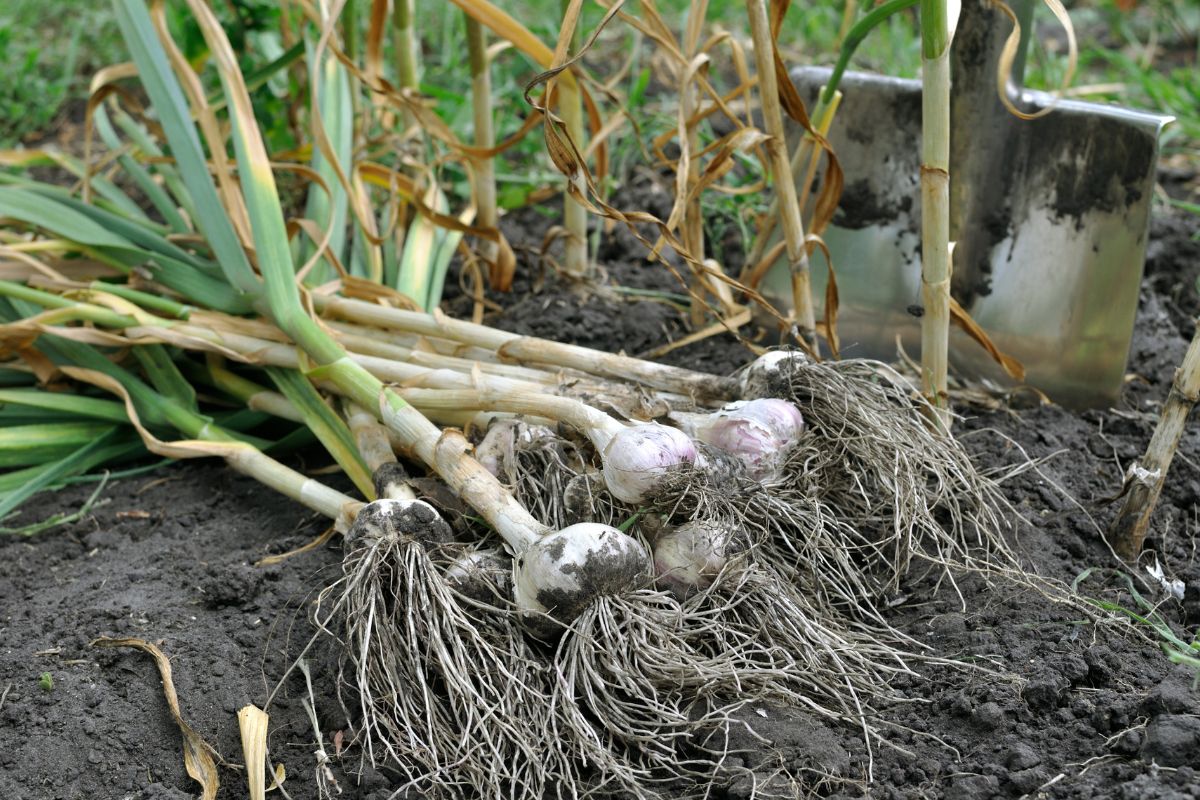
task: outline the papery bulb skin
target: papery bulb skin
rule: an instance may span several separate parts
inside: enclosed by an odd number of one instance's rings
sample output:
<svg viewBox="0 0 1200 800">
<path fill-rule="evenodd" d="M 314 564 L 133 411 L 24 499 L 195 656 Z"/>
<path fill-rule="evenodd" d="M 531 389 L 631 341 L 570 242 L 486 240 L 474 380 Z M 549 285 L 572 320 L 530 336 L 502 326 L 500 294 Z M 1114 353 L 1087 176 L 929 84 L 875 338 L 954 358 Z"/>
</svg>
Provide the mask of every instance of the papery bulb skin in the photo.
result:
<svg viewBox="0 0 1200 800">
<path fill-rule="evenodd" d="M 811 363 L 809 357 L 800 350 L 772 350 L 762 355 L 747 367 L 741 377 L 742 397 L 746 399 L 784 396 L 788 371 Z"/>
<path fill-rule="evenodd" d="M 459 593 L 479 602 L 493 604 L 503 600 L 511 600 L 513 591 L 513 559 L 501 550 L 483 549 L 469 551 L 456 559 L 445 569 L 444 578 L 450 588 Z"/>
<path fill-rule="evenodd" d="M 492 422 L 483 438 L 475 448 L 475 458 L 487 470 L 502 481 L 509 480 L 513 477 L 502 473 L 512 469 L 517 451 L 543 439 L 553 439 L 558 438 L 553 430 L 543 425 L 531 424 L 515 419 L 500 419 Z"/>
<path fill-rule="evenodd" d="M 501 472 L 505 464 L 511 460 L 515 447 L 517 433 L 515 420 L 497 420 L 492 423 L 481 441 L 475 446 L 474 455 L 477 461 L 490 473 L 501 480 L 505 479 Z"/>
<path fill-rule="evenodd" d="M 777 474 L 781 461 L 781 449 L 777 437 L 769 427 L 753 419 L 721 414 L 717 412 L 708 424 L 701 427 L 698 433 L 702 441 L 735 457 L 742 463 L 749 477 L 758 481 L 766 480 Z"/>
<path fill-rule="evenodd" d="M 540 631 L 539 620 L 546 623 L 545 614 L 563 623 L 570 623 L 594 598 L 607 594 L 619 594 L 636 587 L 649 577 L 651 561 L 644 547 L 636 540 L 617 529 L 603 524 L 587 522 L 573 525 L 542 537 L 516 558 L 514 572 L 514 596 L 516 603 L 536 631 Z"/>
<path fill-rule="evenodd" d="M 729 529 L 711 522 L 691 521 L 661 534 L 656 541 L 654 549 L 654 565 L 658 586 L 668 590 L 681 599 L 707 588 L 727 563 L 732 537 Z"/>
<path fill-rule="evenodd" d="M 760 398 L 752 400 L 739 401 L 726 405 L 720 412 L 731 416 L 753 420 L 767 426 L 776 437 L 782 447 L 790 448 L 798 441 L 805 428 L 805 422 L 799 409 L 791 402 L 777 398 Z"/>
<path fill-rule="evenodd" d="M 625 428 L 613 436 L 602 455 L 604 478 L 610 493 L 620 501 L 633 504 L 639 503 L 652 496 L 664 477 L 672 471 L 686 465 L 703 466 L 703 460 L 693 440 L 678 429 L 654 423 L 642 423 Z"/>
<path fill-rule="evenodd" d="M 749 476 L 758 481 L 770 480 L 778 474 L 790 450 L 799 440 L 804 428 L 803 416 L 791 402 L 774 398 L 762 398 L 754 400 L 734 402 L 711 414 L 707 421 L 696 427 L 697 438 L 738 458 L 744 465 Z"/>
</svg>

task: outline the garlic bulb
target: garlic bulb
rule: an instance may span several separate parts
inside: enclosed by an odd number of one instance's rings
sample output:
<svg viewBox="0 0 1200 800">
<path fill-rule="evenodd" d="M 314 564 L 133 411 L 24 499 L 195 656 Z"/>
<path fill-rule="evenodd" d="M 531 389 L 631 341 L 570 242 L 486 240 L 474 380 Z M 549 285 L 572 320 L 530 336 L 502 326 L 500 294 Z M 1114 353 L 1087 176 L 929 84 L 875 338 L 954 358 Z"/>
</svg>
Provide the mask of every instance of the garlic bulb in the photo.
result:
<svg viewBox="0 0 1200 800">
<path fill-rule="evenodd" d="M 563 621 L 574 619 L 590 601 L 601 595 L 626 591 L 648 576 L 651 561 L 642 545 L 616 528 L 597 523 L 579 523 L 541 537 L 516 558 L 514 573 L 514 596 L 517 606 L 527 613 L 536 630 L 536 620 L 546 614 Z"/>
<path fill-rule="evenodd" d="M 781 462 L 778 439 L 769 427 L 756 420 L 728 415 L 721 415 L 718 411 L 709 422 L 698 430 L 700 440 L 736 457 L 744 466 L 749 477 L 759 481 L 769 479 L 777 473 Z"/>
<path fill-rule="evenodd" d="M 392 499 L 379 499 L 364 505 L 359 511 L 352 525 L 344 537 L 345 547 L 356 546 L 361 540 L 372 541 L 378 539 L 406 539 L 416 541 L 428 548 L 447 543 L 453 540 L 453 531 L 430 504 L 422 500 Z"/>
<path fill-rule="evenodd" d="M 782 447 L 789 448 L 797 442 L 805 427 L 804 419 L 800 411 L 793 403 L 777 398 L 761 398 L 752 400 L 735 402 L 724 407 L 721 412 L 735 417 L 753 420 L 766 426 L 776 437 Z"/>
<path fill-rule="evenodd" d="M 610 492 L 619 500 L 629 503 L 638 503 L 650 496 L 669 472 L 686 464 L 703 465 L 703 459 L 691 438 L 677 429 L 655 423 L 644 423 L 622 428 L 613 435 L 603 451 L 603 474 Z"/>
<path fill-rule="evenodd" d="M 788 453 L 799 439 L 804 427 L 803 416 L 791 402 L 773 398 L 763 398 L 754 400 L 731 403 L 695 425 L 695 433 L 698 439 L 737 457 L 745 466 L 750 477 L 760 481 L 772 479 L 780 470 Z"/>
<path fill-rule="evenodd" d="M 656 540 L 654 550 L 654 565 L 658 585 L 670 591 L 681 599 L 696 591 L 707 588 L 726 563 L 733 536 L 728 528 L 709 522 L 694 520 L 664 532 Z"/>
<path fill-rule="evenodd" d="M 511 598 L 513 587 L 513 563 L 511 557 L 499 550 L 491 549 L 469 551 L 456 559 L 445 569 L 444 577 L 448 585 L 454 590 L 467 597 L 482 603 L 494 603 L 501 598 Z"/>
<path fill-rule="evenodd" d="M 762 355 L 747 367 L 741 376 L 742 396 L 746 398 L 755 398 L 777 396 L 789 370 L 809 363 L 809 357 L 800 350 L 773 350 Z"/>
</svg>

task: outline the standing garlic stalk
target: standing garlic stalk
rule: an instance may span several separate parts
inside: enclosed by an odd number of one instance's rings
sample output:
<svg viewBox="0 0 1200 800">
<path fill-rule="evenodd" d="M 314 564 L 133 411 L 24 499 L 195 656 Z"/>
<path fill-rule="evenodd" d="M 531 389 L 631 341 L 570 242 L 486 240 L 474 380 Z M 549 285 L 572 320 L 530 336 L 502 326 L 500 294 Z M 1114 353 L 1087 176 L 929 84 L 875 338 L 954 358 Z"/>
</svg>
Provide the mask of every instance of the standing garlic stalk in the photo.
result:
<svg viewBox="0 0 1200 800">
<path fill-rule="evenodd" d="M 469 14 L 464 13 L 472 82 L 472 98 L 474 117 L 474 142 L 477 147 L 491 149 L 495 144 L 492 112 L 490 66 L 486 50 L 485 34 L 482 25 Z M 478 159 L 474 165 L 474 190 L 476 203 L 478 207 L 478 224 L 482 227 L 495 229 L 498 225 L 497 200 L 494 157 Z M 484 239 L 480 245 L 481 254 L 490 263 L 495 264 L 499 251 L 499 244 Z"/>
<path fill-rule="evenodd" d="M 564 226 L 567 233 L 565 255 L 565 268 L 568 274 L 577 278 L 590 277 L 592 272 L 588 257 L 587 226 L 587 209 L 568 193 L 564 193 Z M 568 77 L 558 81 L 557 86 L 559 99 L 558 110 L 570 137 L 579 153 L 583 154 L 586 150 L 582 97 L 577 80 Z M 568 59 L 576 53 L 578 16 L 572 25 L 577 29 L 571 33 L 571 44 L 568 50 Z M 565 17 L 570 19 L 572 0 L 563 0 L 562 6 Z"/>
<path fill-rule="evenodd" d="M 939 423 L 948 430 L 950 420 L 947 387 L 947 368 L 950 286 L 951 272 L 949 238 L 950 35 L 946 0 L 921 0 L 922 58 L 922 161 L 920 174 L 922 226 L 922 282 L 924 313 L 922 317 L 922 346 L 921 351 L 923 391 L 936 410 Z"/>
<path fill-rule="evenodd" d="M 700 176 L 700 145 L 698 125 L 691 122 L 699 100 L 699 90 L 691 84 L 690 78 L 694 75 L 691 64 L 697 56 L 702 25 L 707 15 L 707 0 L 693 0 L 689 7 L 684 44 L 684 53 L 689 62 L 688 66 L 681 70 L 681 83 L 679 91 L 681 107 L 681 137 L 686 138 L 688 161 L 686 174 L 678 176 L 677 180 L 682 182 L 689 189 L 698 183 Z M 684 213 L 683 230 L 684 245 L 695 258 L 703 260 L 705 245 L 702 208 L 698 194 L 688 203 Z M 691 305 L 691 322 L 697 326 L 703 323 L 704 304 L 696 302 Z M 703 293 L 708 279 L 693 275 L 696 293 Z"/>
<path fill-rule="evenodd" d="M 1136 560 L 1148 531 L 1149 522 L 1164 483 L 1166 475 L 1182 435 L 1189 414 L 1200 398 L 1200 319 L 1197 319 L 1197 329 L 1180 368 L 1176 372 L 1158 424 L 1144 456 L 1130 466 L 1126 476 L 1126 494 L 1124 504 L 1109 528 L 1109 540 L 1120 556 L 1130 561 Z"/>
<path fill-rule="evenodd" d="M 413 15 L 413 0 L 394 0 L 392 23 L 398 81 L 401 88 L 416 88 L 418 84 L 417 46 Z"/>
<path fill-rule="evenodd" d="M 793 310 L 800 337 L 816 351 L 816 328 L 811 289 L 811 278 L 803 224 L 789 157 L 778 92 L 773 45 L 765 0 L 746 0 L 754 46 L 764 126 L 769 137 L 765 142 L 770 158 L 776 192 L 780 200 L 780 211 L 791 275 Z"/>
</svg>

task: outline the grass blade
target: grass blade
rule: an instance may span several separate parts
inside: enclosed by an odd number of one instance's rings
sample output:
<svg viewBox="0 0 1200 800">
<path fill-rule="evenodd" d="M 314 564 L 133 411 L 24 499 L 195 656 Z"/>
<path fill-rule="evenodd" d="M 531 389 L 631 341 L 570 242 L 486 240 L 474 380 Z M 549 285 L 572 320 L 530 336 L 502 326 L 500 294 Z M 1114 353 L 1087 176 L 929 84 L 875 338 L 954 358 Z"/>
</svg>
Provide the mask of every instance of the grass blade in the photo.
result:
<svg viewBox="0 0 1200 800">
<path fill-rule="evenodd" d="M 351 107 L 349 79 L 346 71 L 332 54 L 326 51 L 320 61 L 313 60 L 310 73 L 310 82 L 316 93 L 311 111 L 314 134 L 321 146 L 314 148 L 312 166 L 324 183 L 314 182 L 309 187 L 305 215 L 316 222 L 319 228 L 330 232 L 328 250 L 342 263 L 346 263 L 346 224 L 348 197 L 339 176 L 344 173 L 353 156 L 353 112 Z M 318 285 L 331 279 L 335 275 L 331 261 L 327 260 L 311 272 L 309 284 Z"/>
<path fill-rule="evenodd" d="M 0 389 L 0 404 L 11 404 L 34 409 L 68 413 L 72 415 L 111 422 L 124 423 L 127 419 L 124 408 L 120 403 L 109 400 L 59 392 L 50 392 L 37 389 Z"/>
<path fill-rule="evenodd" d="M 117 157 L 118 162 L 162 217 L 169 227 L 177 233 L 191 233 L 190 228 L 169 195 L 152 177 L 149 171 L 126 151 Z M 101 138 L 109 148 L 115 151 L 123 151 L 124 147 L 118 138 L 104 105 L 98 105 L 93 116 L 93 122 Z"/>
<path fill-rule="evenodd" d="M 60 421 L 52 423 L 40 423 L 8 426 L 0 429 L 0 469 L 45 464 L 68 456 L 77 449 L 115 430 L 112 424 L 93 421 L 66 422 Z"/>
<path fill-rule="evenodd" d="M 54 527 L 75 522 L 86 516 L 98 503 L 99 496 L 107 484 L 108 476 L 106 473 L 101 479 L 100 483 L 81 507 L 74 512 L 53 514 L 50 518 L 25 526 L 17 528 L 0 527 L 0 535 L 30 537 Z"/>
<path fill-rule="evenodd" d="M 153 386 L 164 396 L 197 413 L 199 410 L 195 390 L 180 372 L 164 346 L 155 344 L 131 348 Z"/>
<path fill-rule="evenodd" d="M 43 488 L 54 489 L 74 483 L 101 480 L 103 475 L 85 475 L 91 470 L 101 466 L 123 463 L 133 459 L 145 456 L 147 452 L 139 437 L 127 428 L 115 443 L 107 445 L 82 456 L 76 453 L 63 460 L 72 468 Z M 0 497 L 20 490 L 29 483 L 36 480 L 42 471 L 51 468 L 53 463 L 12 471 L 0 475 Z M 130 471 L 111 473 L 113 478 L 126 476 Z M 139 472 L 154 468 L 154 466 L 134 468 Z"/>
<path fill-rule="evenodd" d="M 463 236 L 460 232 L 448 230 L 434 223 L 423 215 L 417 214 L 406 236 L 397 280 L 396 289 L 410 298 L 424 310 L 430 312 L 440 304 L 446 273 L 454 253 Z M 427 204 L 440 213 L 448 212 L 448 203 L 444 194 L 435 185 L 426 198 Z"/>
<path fill-rule="evenodd" d="M 181 177 L 173 165 L 167 161 L 162 150 L 146 130 L 132 117 L 117 107 L 114 111 L 114 122 L 135 146 L 139 150 L 148 157 L 159 160 L 154 169 L 155 173 L 161 177 L 164 185 L 179 207 L 184 210 L 191 219 L 196 219 L 195 205 Z"/>
</svg>

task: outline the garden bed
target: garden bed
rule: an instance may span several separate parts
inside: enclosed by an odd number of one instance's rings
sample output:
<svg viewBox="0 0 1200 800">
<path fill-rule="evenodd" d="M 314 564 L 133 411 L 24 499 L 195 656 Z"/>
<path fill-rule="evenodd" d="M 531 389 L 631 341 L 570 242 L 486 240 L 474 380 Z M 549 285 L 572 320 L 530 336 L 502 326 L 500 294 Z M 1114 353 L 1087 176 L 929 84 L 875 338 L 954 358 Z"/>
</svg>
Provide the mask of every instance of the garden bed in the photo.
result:
<svg viewBox="0 0 1200 800">
<path fill-rule="evenodd" d="M 198 793 L 183 767 L 180 738 L 151 659 L 137 651 L 88 646 L 98 636 L 136 637 L 156 644 L 170 657 L 184 718 L 226 758 L 220 798 L 246 797 L 236 713 L 245 704 L 263 705 L 312 634 L 310 607 L 317 593 L 339 574 L 341 553 L 338 541 L 266 567 L 254 563 L 312 541 L 326 526 L 317 517 L 212 461 L 177 465 L 107 485 L 98 504 L 79 520 L 27 539 L 0 539 L 0 795 L 9 798 L 186 798 Z M 748 715 L 765 742 L 746 737 L 738 758 L 769 773 L 782 765 L 805 782 L 794 791 L 847 796 L 980 798 L 1021 796 L 1145 798 L 1200 797 L 1200 695 L 1192 689 L 1193 673 L 1166 660 L 1150 627 L 1088 621 L 1081 609 L 1053 603 L 1026 588 L 964 575 L 956 587 L 914 574 L 889 612 L 889 621 L 939 656 L 984 666 L 1004 677 L 960 667 L 915 665 L 921 675 L 900 687 L 911 701 L 883 709 L 879 723 L 889 741 L 868 754 L 859 733 L 771 706 Z M 1162 215 L 1155 220 L 1129 370 L 1132 375 L 1119 410 L 1075 414 L 1053 406 L 987 410 L 964 408 L 959 431 L 981 467 L 1002 472 L 1032 457 L 1041 467 L 1004 481 L 1006 495 L 1024 519 L 1013 542 L 1024 564 L 1052 581 L 1067 585 L 1089 568 L 1117 566 L 1099 534 L 1114 509 L 1102 500 L 1118 490 L 1124 465 L 1141 453 L 1189 336 L 1200 244 L 1191 241 L 1195 217 Z M 506 226 L 522 263 L 519 281 L 494 325 L 634 355 L 686 332 L 683 314 L 666 300 L 602 291 L 586 299 L 534 265 L 546 219 L 529 211 L 511 216 Z M 1200 626 L 1200 567 L 1195 551 L 1200 524 L 1200 426 L 1193 425 L 1182 443 L 1155 518 L 1153 541 L 1169 577 L 1185 582 L 1184 600 L 1163 602 L 1159 612 L 1180 631 Z M 311 650 L 317 717 L 343 798 L 386 798 L 392 792 L 390 777 L 365 768 L 337 699 L 328 647 Z M 296 799 L 316 797 L 314 732 L 302 707 L 304 678 L 294 671 L 269 705 L 271 761 L 285 765 L 287 795 Z M 640 260 L 641 247 L 622 234 L 606 238 L 599 254 L 613 286 L 665 293 L 679 290 L 669 273 Z M 747 359 L 737 342 L 714 337 L 666 356 L 666 361 L 726 373 Z M 79 509 L 95 487 L 83 485 L 40 498 L 25 509 L 21 523 Z M 1117 576 L 1097 573 L 1080 584 L 1080 592 L 1138 608 Z M 640 202 L 650 210 L 670 199 L 646 184 Z M 750 782 L 738 782 L 713 796 L 749 797 Z M 321 468 L 329 459 L 314 451 L 297 468 Z M 450 298 L 450 307 L 461 313 L 465 300 Z"/>
</svg>

